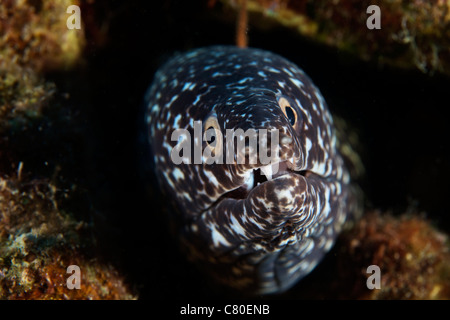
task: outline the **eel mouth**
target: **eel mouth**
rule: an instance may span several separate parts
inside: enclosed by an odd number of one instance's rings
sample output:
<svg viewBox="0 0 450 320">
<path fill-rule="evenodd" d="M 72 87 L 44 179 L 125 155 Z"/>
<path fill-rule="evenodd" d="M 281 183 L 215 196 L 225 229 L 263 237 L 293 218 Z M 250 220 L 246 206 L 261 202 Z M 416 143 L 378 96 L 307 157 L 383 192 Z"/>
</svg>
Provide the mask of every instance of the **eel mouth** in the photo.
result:
<svg viewBox="0 0 450 320">
<path fill-rule="evenodd" d="M 292 162 L 288 160 L 284 160 L 273 164 L 270 164 L 253 169 L 250 173 L 247 179 L 242 186 L 238 187 L 238 188 L 223 194 L 221 198 L 245 199 L 252 190 L 260 185 L 284 175 L 294 173 L 302 176 L 306 176 L 307 171 L 298 171 L 294 170 L 295 166 Z"/>
</svg>

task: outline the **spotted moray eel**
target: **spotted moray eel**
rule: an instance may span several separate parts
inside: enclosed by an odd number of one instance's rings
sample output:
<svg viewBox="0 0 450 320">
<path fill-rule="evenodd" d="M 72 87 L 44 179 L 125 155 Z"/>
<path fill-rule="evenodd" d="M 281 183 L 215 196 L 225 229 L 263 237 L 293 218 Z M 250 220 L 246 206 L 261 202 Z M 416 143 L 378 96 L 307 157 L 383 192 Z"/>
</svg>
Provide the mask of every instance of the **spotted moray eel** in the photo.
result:
<svg viewBox="0 0 450 320">
<path fill-rule="evenodd" d="M 214 46 L 194 50 L 174 57 L 158 70 L 145 98 L 147 109 L 146 120 L 155 171 L 162 190 L 174 200 L 176 212 L 172 218 L 176 223 L 176 232 L 189 258 L 196 262 L 223 284 L 238 289 L 260 294 L 281 292 L 287 290 L 314 268 L 333 245 L 349 214 L 350 174 L 338 149 L 332 117 L 321 94 L 306 74 L 294 64 L 280 56 L 264 50 L 229 46 Z M 278 173 L 271 172 L 270 165 L 244 163 L 212 164 L 175 164 L 170 154 L 179 141 L 172 141 L 172 133 L 177 129 L 186 129 L 194 136 L 195 121 L 202 121 L 202 130 L 213 128 L 225 134 L 227 129 L 257 129 L 277 130 L 281 136 L 277 161 Z M 201 141 L 201 149 L 208 148 L 208 141 Z"/>
</svg>

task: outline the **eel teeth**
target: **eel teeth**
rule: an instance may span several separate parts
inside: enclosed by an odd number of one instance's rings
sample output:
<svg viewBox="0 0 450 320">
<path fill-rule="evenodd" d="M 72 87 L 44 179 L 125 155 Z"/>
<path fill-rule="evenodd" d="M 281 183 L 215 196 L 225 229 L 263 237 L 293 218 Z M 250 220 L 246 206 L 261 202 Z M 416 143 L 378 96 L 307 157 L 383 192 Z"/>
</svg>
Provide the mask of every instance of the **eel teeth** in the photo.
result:
<svg viewBox="0 0 450 320">
<path fill-rule="evenodd" d="M 272 180 L 273 171 L 272 164 L 270 164 L 263 167 L 260 167 L 261 172 L 265 175 L 268 181 L 271 180 Z"/>
<path fill-rule="evenodd" d="M 251 190 L 253 188 L 254 184 L 255 176 L 253 171 L 249 173 L 248 177 L 245 182 L 243 186 L 247 191 Z"/>
</svg>

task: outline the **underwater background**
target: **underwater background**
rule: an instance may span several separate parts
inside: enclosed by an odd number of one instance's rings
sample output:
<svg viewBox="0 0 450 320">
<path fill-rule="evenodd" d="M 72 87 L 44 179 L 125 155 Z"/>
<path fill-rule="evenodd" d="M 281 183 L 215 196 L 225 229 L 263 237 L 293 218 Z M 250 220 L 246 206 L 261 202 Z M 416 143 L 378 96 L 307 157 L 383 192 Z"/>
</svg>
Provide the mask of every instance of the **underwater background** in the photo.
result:
<svg viewBox="0 0 450 320">
<path fill-rule="evenodd" d="M 1 1 L 0 93 L 0 296 L 4 299 L 130 299 L 152 299 L 237 298 L 236 294 L 216 286 L 184 258 L 170 232 L 166 214 L 170 207 L 167 199 L 160 195 L 149 163 L 144 124 L 143 98 L 156 70 L 175 53 L 209 45 L 235 43 L 236 7 L 233 1 L 78 1 Z M 321 264 L 310 275 L 289 291 L 273 298 L 377 298 L 364 287 L 366 276 L 361 267 L 378 261 L 390 266 L 394 275 L 412 273 L 395 283 L 383 282 L 388 289 L 379 298 L 407 299 L 412 298 L 450 298 L 449 246 L 450 218 L 448 212 L 450 164 L 448 111 L 450 82 L 448 17 L 431 26 L 445 31 L 425 30 L 434 45 L 417 41 L 416 47 L 437 48 L 436 62 L 423 51 L 423 63 L 414 63 L 419 58 L 405 48 L 383 51 L 383 23 L 400 26 L 403 20 L 383 20 L 383 1 L 374 1 L 382 8 L 381 31 L 353 27 L 338 29 L 347 22 L 341 18 L 333 27 L 318 24 L 319 37 L 285 26 L 276 14 L 288 1 L 259 1 L 266 14 L 250 14 L 249 46 L 278 53 L 296 64 L 306 72 L 321 91 L 332 113 L 345 121 L 348 133 L 357 137 L 357 148 L 365 167 L 365 176 L 361 184 L 365 197 L 366 219 L 343 237 Z M 71 264 L 81 265 L 81 271 L 88 270 L 84 289 L 76 292 L 65 289 L 66 267 Z M 67 6 L 76 2 L 81 9 L 82 29 L 75 36 L 65 27 Z M 292 1 L 290 9 L 304 10 L 311 20 L 317 19 L 318 3 L 331 7 L 331 2 Z M 366 2 L 342 1 L 338 11 L 365 16 Z M 345 48 L 325 39 L 326 35 L 351 39 Z M 364 239 L 375 239 L 354 251 L 355 243 L 364 244 Z M 352 276 L 342 274 L 342 270 L 356 270 Z M 54 20 L 65 25 L 58 28 Z"/>
</svg>

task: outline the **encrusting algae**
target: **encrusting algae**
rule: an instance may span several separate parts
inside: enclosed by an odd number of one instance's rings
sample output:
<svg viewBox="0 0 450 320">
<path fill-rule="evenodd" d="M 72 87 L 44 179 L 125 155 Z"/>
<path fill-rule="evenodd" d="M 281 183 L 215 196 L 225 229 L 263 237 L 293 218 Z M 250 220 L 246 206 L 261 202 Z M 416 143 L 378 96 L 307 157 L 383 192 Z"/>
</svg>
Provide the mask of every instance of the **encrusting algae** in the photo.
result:
<svg viewBox="0 0 450 320">
<path fill-rule="evenodd" d="M 75 30 L 68 29 L 66 22 L 68 17 L 67 8 L 72 5 L 80 5 L 79 1 L 65 0 L 47 0 L 37 1 L 15 0 L 5 0 L 0 3 L 0 57 L 9 58 L 12 62 L 22 66 L 27 66 L 38 72 L 46 72 L 56 70 L 64 70 L 70 68 L 79 63 L 79 59 L 85 45 L 85 41 L 83 29 Z"/>
<path fill-rule="evenodd" d="M 66 25 L 67 7 L 79 1 L 54 0 L 34 1 L 7 0 L 0 2 L 0 299 L 135 299 L 124 279 L 114 267 L 96 257 L 91 225 L 76 217 L 76 205 L 82 193 L 67 175 L 76 162 L 74 158 L 78 128 L 71 126 L 70 110 L 64 107 L 65 101 L 55 84 L 44 78 L 43 72 L 67 70 L 81 63 L 85 38 L 82 30 L 69 30 Z M 67 282 L 71 274 L 67 268 L 73 264 L 80 268 L 80 289 L 68 288 Z M 44 171 L 38 163 L 44 158 L 50 169 Z M 88 204 L 82 211 L 90 212 Z"/>
<path fill-rule="evenodd" d="M 97 260 L 91 252 L 92 243 L 81 239 L 90 239 L 88 225 L 81 221 L 77 221 L 58 207 L 59 197 L 63 196 L 51 182 L 44 180 L 26 180 L 22 182 L 15 178 L 4 179 L 0 177 L 0 297 L 4 299 L 129 299 L 133 298 L 121 275 L 111 266 Z M 67 282 L 72 273 L 66 270 L 71 265 L 76 265 L 81 269 L 80 289 L 67 288 Z"/>
<path fill-rule="evenodd" d="M 0 2 L 0 133 L 3 137 L 9 130 L 26 126 L 27 121 L 39 119 L 42 113 L 42 109 L 47 106 L 56 89 L 54 83 L 43 80 L 42 73 L 58 70 L 65 70 L 75 66 L 80 60 L 85 41 L 83 30 L 68 30 L 66 23 L 67 15 L 66 11 L 68 6 L 79 2 L 66 0 L 38 1 L 9 0 Z"/>
<path fill-rule="evenodd" d="M 376 265 L 381 269 L 380 289 L 368 290 L 365 281 L 359 281 L 363 286 L 355 286 L 354 291 L 360 299 L 450 299 L 450 249 L 448 236 L 434 228 L 429 221 L 417 214 L 408 214 L 398 217 L 371 211 L 358 223 L 356 227 L 343 237 L 344 245 L 340 247 L 342 253 L 338 269 L 347 276 L 349 281 L 355 277 L 368 277 L 372 274 L 365 271 L 369 265 Z"/>
<path fill-rule="evenodd" d="M 396 67 L 418 69 L 425 73 L 439 72 L 450 75 L 450 0 L 422 1 L 420 0 L 410 1 L 392 0 L 394 1 L 352 0 L 323 1 L 291 0 L 248 0 L 249 19 L 251 26 L 263 29 L 282 26 L 316 42 L 348 52 L 366 61 L 374 61 L 380 64 L 388 64 Z M 365 24 L 374 11 L 367 12 L 368 6 L 377 5 L 380 10 L 380 29 L 369 30 Z M 236 8 L 237 0 L 221 0 L 227 7 Z"/>
<path fill-rule="evenodd" d="M 370 211 L 365 214 L 353 227 L 340 235 L 334 250 L 324 266 L 320 266 L 312 278 L 299 286 L 296 297 L 304 299 L 362 299 L 366 300 L 393 299 L 409 300 L 414 299 L 450 299 L 450 243 L 447 235 L 436 229 L 430 221 L 417 213 L 406 213 L 400 216 L 395 216 L 377 211 Z M 369 266 L 375 266 L 379 268 L 379 287 L 372 287 L 376 282 L 374 277 L 375 273 Z"/>
</svg>

